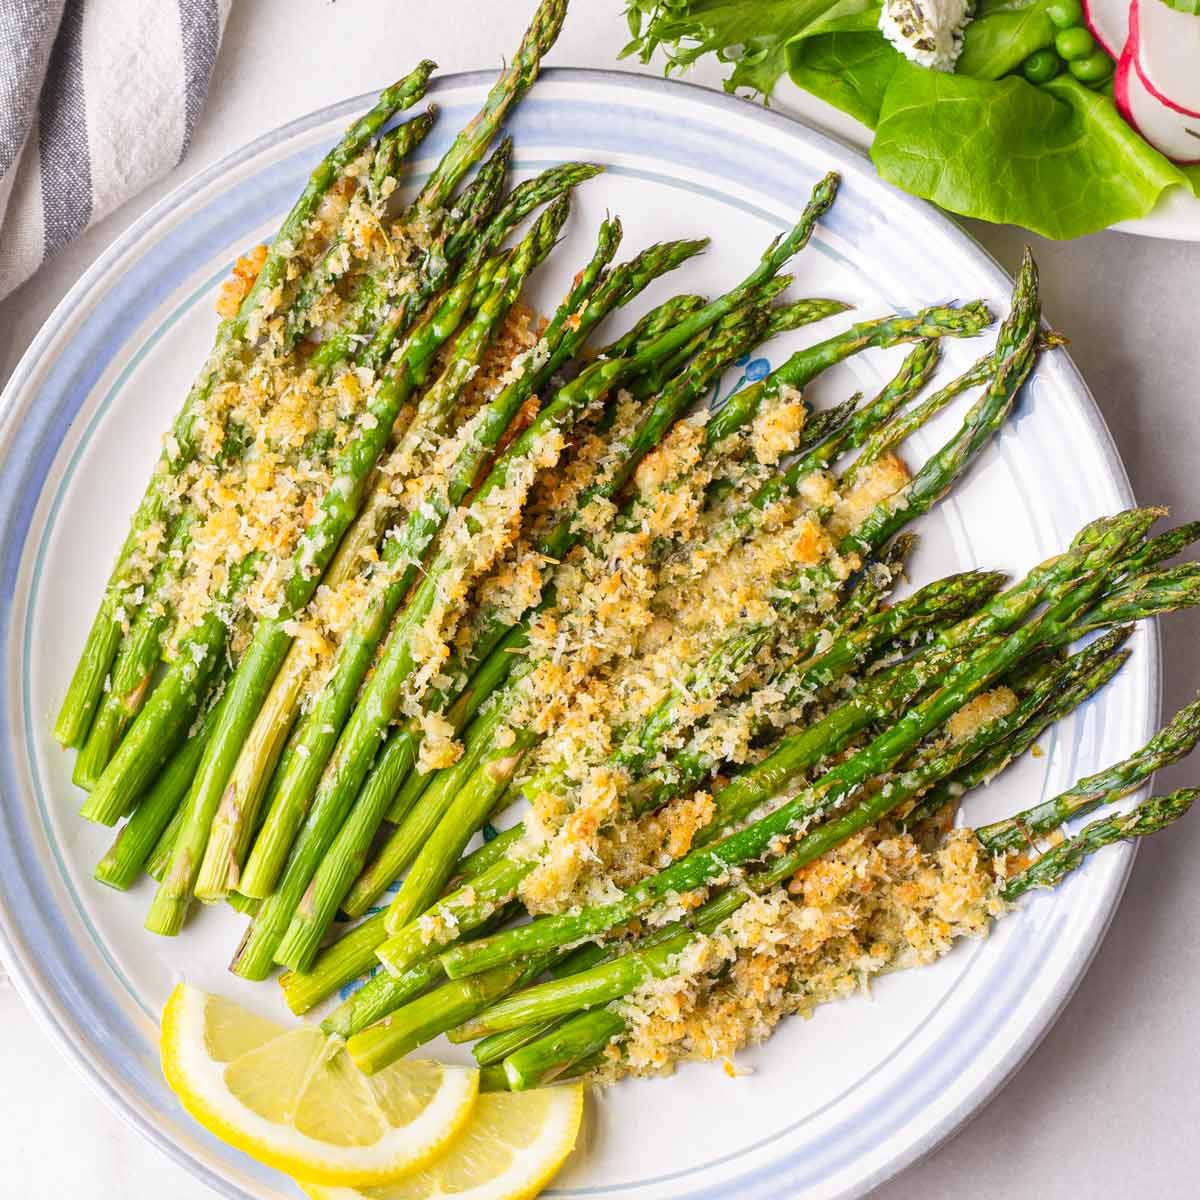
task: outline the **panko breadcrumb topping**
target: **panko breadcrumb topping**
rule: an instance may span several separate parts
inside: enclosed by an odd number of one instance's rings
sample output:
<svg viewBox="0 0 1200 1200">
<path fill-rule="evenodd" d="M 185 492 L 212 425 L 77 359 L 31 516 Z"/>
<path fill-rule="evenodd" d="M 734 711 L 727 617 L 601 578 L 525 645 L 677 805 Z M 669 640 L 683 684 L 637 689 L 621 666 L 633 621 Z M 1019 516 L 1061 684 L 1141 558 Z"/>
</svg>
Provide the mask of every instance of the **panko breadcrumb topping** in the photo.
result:
<svg viewBox="0 0 1200 1200">
<path fill-rule="evenodd" d="M 993 920 L 1005 911 L 995 880 L 974 836 L 967 830 L 954 831 L 936 850 L 925 850 L 911 837 L 880 826 L 856 836 L 797 873 L 787 886 L 750 899 L 711 936 L 697 936 L 680 955 L 669 978 L 649 982 L 617 1005 L 631 1032 L 620 1048 L 610 1045 L 602 1077 L 664 1074 L 684 1059 L 733 1059 L 738 1050 L 764 1040 L 786 1015 L 810 1016 L 818 1005 L 865 990 L 873 976 L 930 963 L 948 952 L 961 937 L 984 937 Z"/>
<path fill-rule="evenodd" d="M 902 503 L 909 470 L 894 453 L 867 466 L 843 496 L 832 473 L 814 470 L 789 496 L 758 508 L 747 500 L 803 442 L 808 408 L 799 391 L 774 389 L 749 427 L 711 445 L 704 408 L 681 421 L 624 477 L 648 406 L 625 390 L 595 402 L 567 434 L 553 427 L 507 462 L 502 480 L 457 504 L 451 478 L 492 397 L 550 353 L 531 310 L 513 306 L 477 368 L 465 367 L 443 347 L 428 380 L 444 377 L 454 401 L 444 413 L 425 412 L 419 388 L 391 427 L 353 536 L 339 549 L 314 543 L 304 531 L 342 481 L 338 458 L 359 433 L 379 428 L 376 407 L 387 365 L 317 367 L 320 342 L 348 324 L 368 273 L 396 303 L 414 290 L 421 261 L 437 251 L 437 213 L 396 222 L 384 212 L 388 183 L 369 196 L 363 160 L 330 193 L 298 239 L 282 283 L 254 315 L 248 346 L 210 364 L 212 378 L 188 429 L 167 438 L 168 461 L 189 437 L 194 453 L 168 482 L 166 520 L 147 529 L 129 585 L 131 609 L 149 595 L 172 616 L 169 655 L 220 596 L 238 653 L 255 618 L 280 619 L 293 642 L 286 671 L 306 679 L 306 704 L 318 694 L 349 631 L 427 556 L 407 558 L 396 540 L 413 514 L 438 517 L 436 598 L 402 629 L 414 664 L 396 713 L 419 727 L 418 772 L 446 769 L 463 754 L 455 722 L 425 705 L 430 692 L 465 683 L 477 632 L 495 625 L 529 624 L 494 745 L 512 754 L 493 765 L 529 803 L 524 836 L 508 853 L 536 863 L 520 885 L 520 899 L 534 915 L 606 900 L 687 853 L 717 812 L 720 775 L 643 812 L 633 801 L 640 781 L 681 751 L 729 770 L 761 758 L 763 731 L 800 729 L 837 696 L 818 686 L 796 693 L 787 674 L 828 644 L 820 625 L 841 583 L 862 564 L 837 547 L 881 500 Z M 632 1032 L 621 1052 L 611 1050 L 602 1076 L 658 1073 L 689 1057 L 733 1059 L 738 1049 L 761 1039 L 785 1016 L 861 989 L 875 974 L 933 960 L 962 936 L 981 936 L 1000 909 L 992 863 L 982 861 L 972 838 L 952 832 L 935 842 L 881 826 L 855 837 L 766 895 L 754 895 L 712 935 L 693 938 L 669 979 L 649 983 L 618 1005 Z M 949 725 L 956 741 L 1017 704 L 1012 692 L 1000 687 L 971 703 Z M 238 261 L 218 303 L 232 317 L 262 268 L 261 246 Z M 303 611 L 287 610 L 287 582 L 336 550 L 334 564 Z M 625 935 L 686 917 L 711 894 L 704 889 L 675 896 Z M 159 572 L 169 520 L 186 509 L 191 523 L 172 572 Z M 421 938 L 441 945 L 457 936 L 452 915 L 420 917 Z M 537 550 L 565 522 L 574 548 L 559 562 Z M 544 397 L 533 396 L 511 424 L 497 454 L 534 420 Z M 710 648 L 740 638 L 745 652 L 706 667 Z"/>
</svg>

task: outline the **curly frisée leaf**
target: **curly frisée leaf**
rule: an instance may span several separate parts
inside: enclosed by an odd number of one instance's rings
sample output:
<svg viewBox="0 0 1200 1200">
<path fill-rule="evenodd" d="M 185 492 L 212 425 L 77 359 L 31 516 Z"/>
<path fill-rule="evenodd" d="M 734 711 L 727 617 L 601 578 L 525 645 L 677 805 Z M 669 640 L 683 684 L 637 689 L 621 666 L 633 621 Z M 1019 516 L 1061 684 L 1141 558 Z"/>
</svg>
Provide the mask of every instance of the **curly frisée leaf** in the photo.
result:
<svg viewBox="0 0 1200 1200">
<path fill-rule="evenodd" d="M 788 43 L 837 27 L 836 23 L 846 17 L 870 10 L 877 16 L 878 4 L 868 0 L 629 0 L 627 16 L 633 37 L 620 56 L 636 55 L 646 63 L 661 46 L 668 59 L 668 71 L 684 71 L 699 58 L 710 52 L 733 67 L 725 86 L 731 92 L 745 87 L 765 98 L 789 66 Z"/>
<path fill-rule="evenodd" d="M 1140 139 L 1120 117 L 1111 101 L 1064 77 L 1038 88 L 1015 76 L 995 82 L 933 72 L 901 64 L 887 87 L 870 156 L 883 179 L 956 213 L 997 222 L 1018 224 L 1051 238 L 1071 238 L 1150 213 L 1166 188 L 1188 184 L 1187 177 Z"/>
</svg>

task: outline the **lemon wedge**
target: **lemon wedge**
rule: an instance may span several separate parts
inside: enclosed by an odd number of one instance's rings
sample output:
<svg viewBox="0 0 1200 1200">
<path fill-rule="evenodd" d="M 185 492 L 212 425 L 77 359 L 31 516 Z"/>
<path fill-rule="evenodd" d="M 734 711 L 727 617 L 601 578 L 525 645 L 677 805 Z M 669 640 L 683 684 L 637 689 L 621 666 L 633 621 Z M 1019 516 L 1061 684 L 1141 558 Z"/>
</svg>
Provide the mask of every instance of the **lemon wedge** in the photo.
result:
<svg viewBox="0 0 1200 1200">
<path fill-rule="evenodd" d="M 181 983 L 173 992 L 163 1012 L 161 1054 L 164 1075 L 188 1112 L 209 1131 L 256 1158 L 291 1175 L 324 1184 L 359 1187 L 382 1183 L 423 1167 L 442 1154 L 470 1117 L 478 1094 L 478 1071 L 419 1060 L 403 1060 L 369 1078 L 360 1072 L 343 1049 L 342 1042 L 310 1026 L 287 1029 L 250 1013 L 231 1002 Z"/>
<path fill-rule="evenodd" d="M 481 1093 L 470 1121 L 442 1157 L 427 1166 L 396 1181 L 362 1190 L 301 1182 L 301 1187 L 312 1200 L 427 1200 L 452 1196 L 456 1200 L 529 1200 L 546 1187 L 576 1144 L 583 1108 L 583 1089 L 578 1084 L 511 1093 Z"/>
</svg>

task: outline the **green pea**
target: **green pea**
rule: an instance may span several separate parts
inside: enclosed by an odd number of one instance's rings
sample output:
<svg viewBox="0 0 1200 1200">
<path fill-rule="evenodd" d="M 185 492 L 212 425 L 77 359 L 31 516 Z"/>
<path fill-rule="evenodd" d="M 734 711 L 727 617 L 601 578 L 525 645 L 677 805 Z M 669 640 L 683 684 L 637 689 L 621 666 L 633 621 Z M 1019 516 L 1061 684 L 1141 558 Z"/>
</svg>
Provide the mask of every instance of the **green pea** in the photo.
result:
<svg viewBox="0 0 1200 1200">
<path fill-rule="evenodd" d="M 1055 78 L 1061 70 L 1062 63 L 1055 51 L 1049 48 L 1044 48 L 1029 55 L 1023 62 L 1021 68 L 1024 77 L 1033 84 L 1043 84 Z"/>
<path fill-rule="evenodd" d="M 1063 30 L 1083 24 L 1083 12 L 1081 0 L 1055 0 L 1044 9 L 1047 16 L 1056 28 Z"/>
<path fill-rule="evenodd" d="M 1059 56 L 1069 63 L 1089 57 L 1096 49 L 1095 39 L 1086 28 L 1072 27 L 1061 31 L 1056 35 L 1054 46 Z"/>
<path fill-rule="evenodd" d="M 1069 72 L 1079 81 L 1086 84 L 1094 84 L 1102 82 L 1109 76 L 1113 69 L 1113 63 L 1103 51 L 1098 51 L 1084 58 L 1074 60 L 1068 63 Z"/>
</svg>

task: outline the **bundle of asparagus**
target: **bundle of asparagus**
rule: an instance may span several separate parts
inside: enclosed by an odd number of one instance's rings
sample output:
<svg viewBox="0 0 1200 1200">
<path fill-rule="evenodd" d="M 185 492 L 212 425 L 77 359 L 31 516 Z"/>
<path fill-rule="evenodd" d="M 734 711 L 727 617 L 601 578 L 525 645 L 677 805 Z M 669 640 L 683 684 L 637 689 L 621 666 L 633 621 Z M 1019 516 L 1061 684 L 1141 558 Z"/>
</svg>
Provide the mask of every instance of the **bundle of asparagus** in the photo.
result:
<svg viewBox="0 0 1200 1200">
<path fill-rule="evenodd" d="M 833 299 L 784 300 L 784 270 L 837 196 L 837 177 L 820 179 L 795 227 L 770 245 L 748 276 L 714 300 L 682 293 L 663 301 L 608 346 L 591 345 L 600 323 L 704 248 L 704 240 L 656 244 L 613 266 L 623 231 L 611 217 L 559 305 L 535 333 L 520 295 L 568 220 L 571 192 L 600 168 L 564 163 L 506 191 L 511 142 L 484 156 L 560 29 L 566 0 L 544 0 L 510 66 L 412 199 L 401 205 L 405 163 L 432 128 L 434 111 L 388 126 L 424 94 L 432 63 L 393 85 L 318 166 L 268 252 L 242 262 L 222 299 L 228 313 L 134 518 L 55 727 L 62 744 L 79 748 L 75 781 L 90 790 L 83 816 L 122 828 L 95 876 L 120 889 L 147 873 L 158 881 L 146 928 L 178 934 L 194 899 L 228 903 L 252 918 L 231 969 L 254 980 L 283 965 L 283 994 L 298 1013 L 374 971 L 325 1022 L 369 1072 L 441 1033 L 473 1039 L 490 1086 L 521 1088 L 591 1070 L 638 1069 L 665 984 L 710 1014 L 764 924 L 785 943 L 791 893 L 811 887 L 813 864 L 898 844 L 926 880 L 951 872 L 975 889 L 969 933 L 1027 889 L 1057 882 L 1097 847 L 1160 828 L 1188 807 L 1190 792 L 1146 802 L 1024 861 L 1061 822 L 1121 796 L 1195 743 L 1200 714 L 1186 709 L 1145 751 L 1048 804 L 965 838 L 946 827 L 962 795 L 1016 758 L 1120 669 L 1130 622 L 1197 602 L 1197 570 L 1161 565 L 1200 535 L 1193 525 L 1148 538 L 1155 509 L 1099 520 L 1016 586 L 990 571 L 955 574 L 890 603 L 915 540 L 905 528 L 945 496 L 1004 424 L 1050 333 L 1041 329 L 1036 270 L 1028 254 L 994 344 L 968 371 L 926 395 L 943 338 L 978 336 L 993 319 L 980 301 L 860 322 L 800 351 L 711 410 L 706 401 L 728 367 L 768 338 L 846 310 Z M 812 412 L 803 391 L 818 374 L 855 353 L 911 342 L 898 374 L 875 396 Z M 951 438 L 912 473 L 896 451 L 960 395 L 982 389 Z M 812 962 L 793 948 L 772 965 L 791 999 L 755 1011 L 769 1023 L 819 997 Z M 338 912 L 367 919 L 328 942 Z M 520 799 L 524 818 L 493 826 Z M 403 877 L 385 912 L 367 913 Z M 877 969 L 899 964 L 884 942 Z"/>
</svg>

